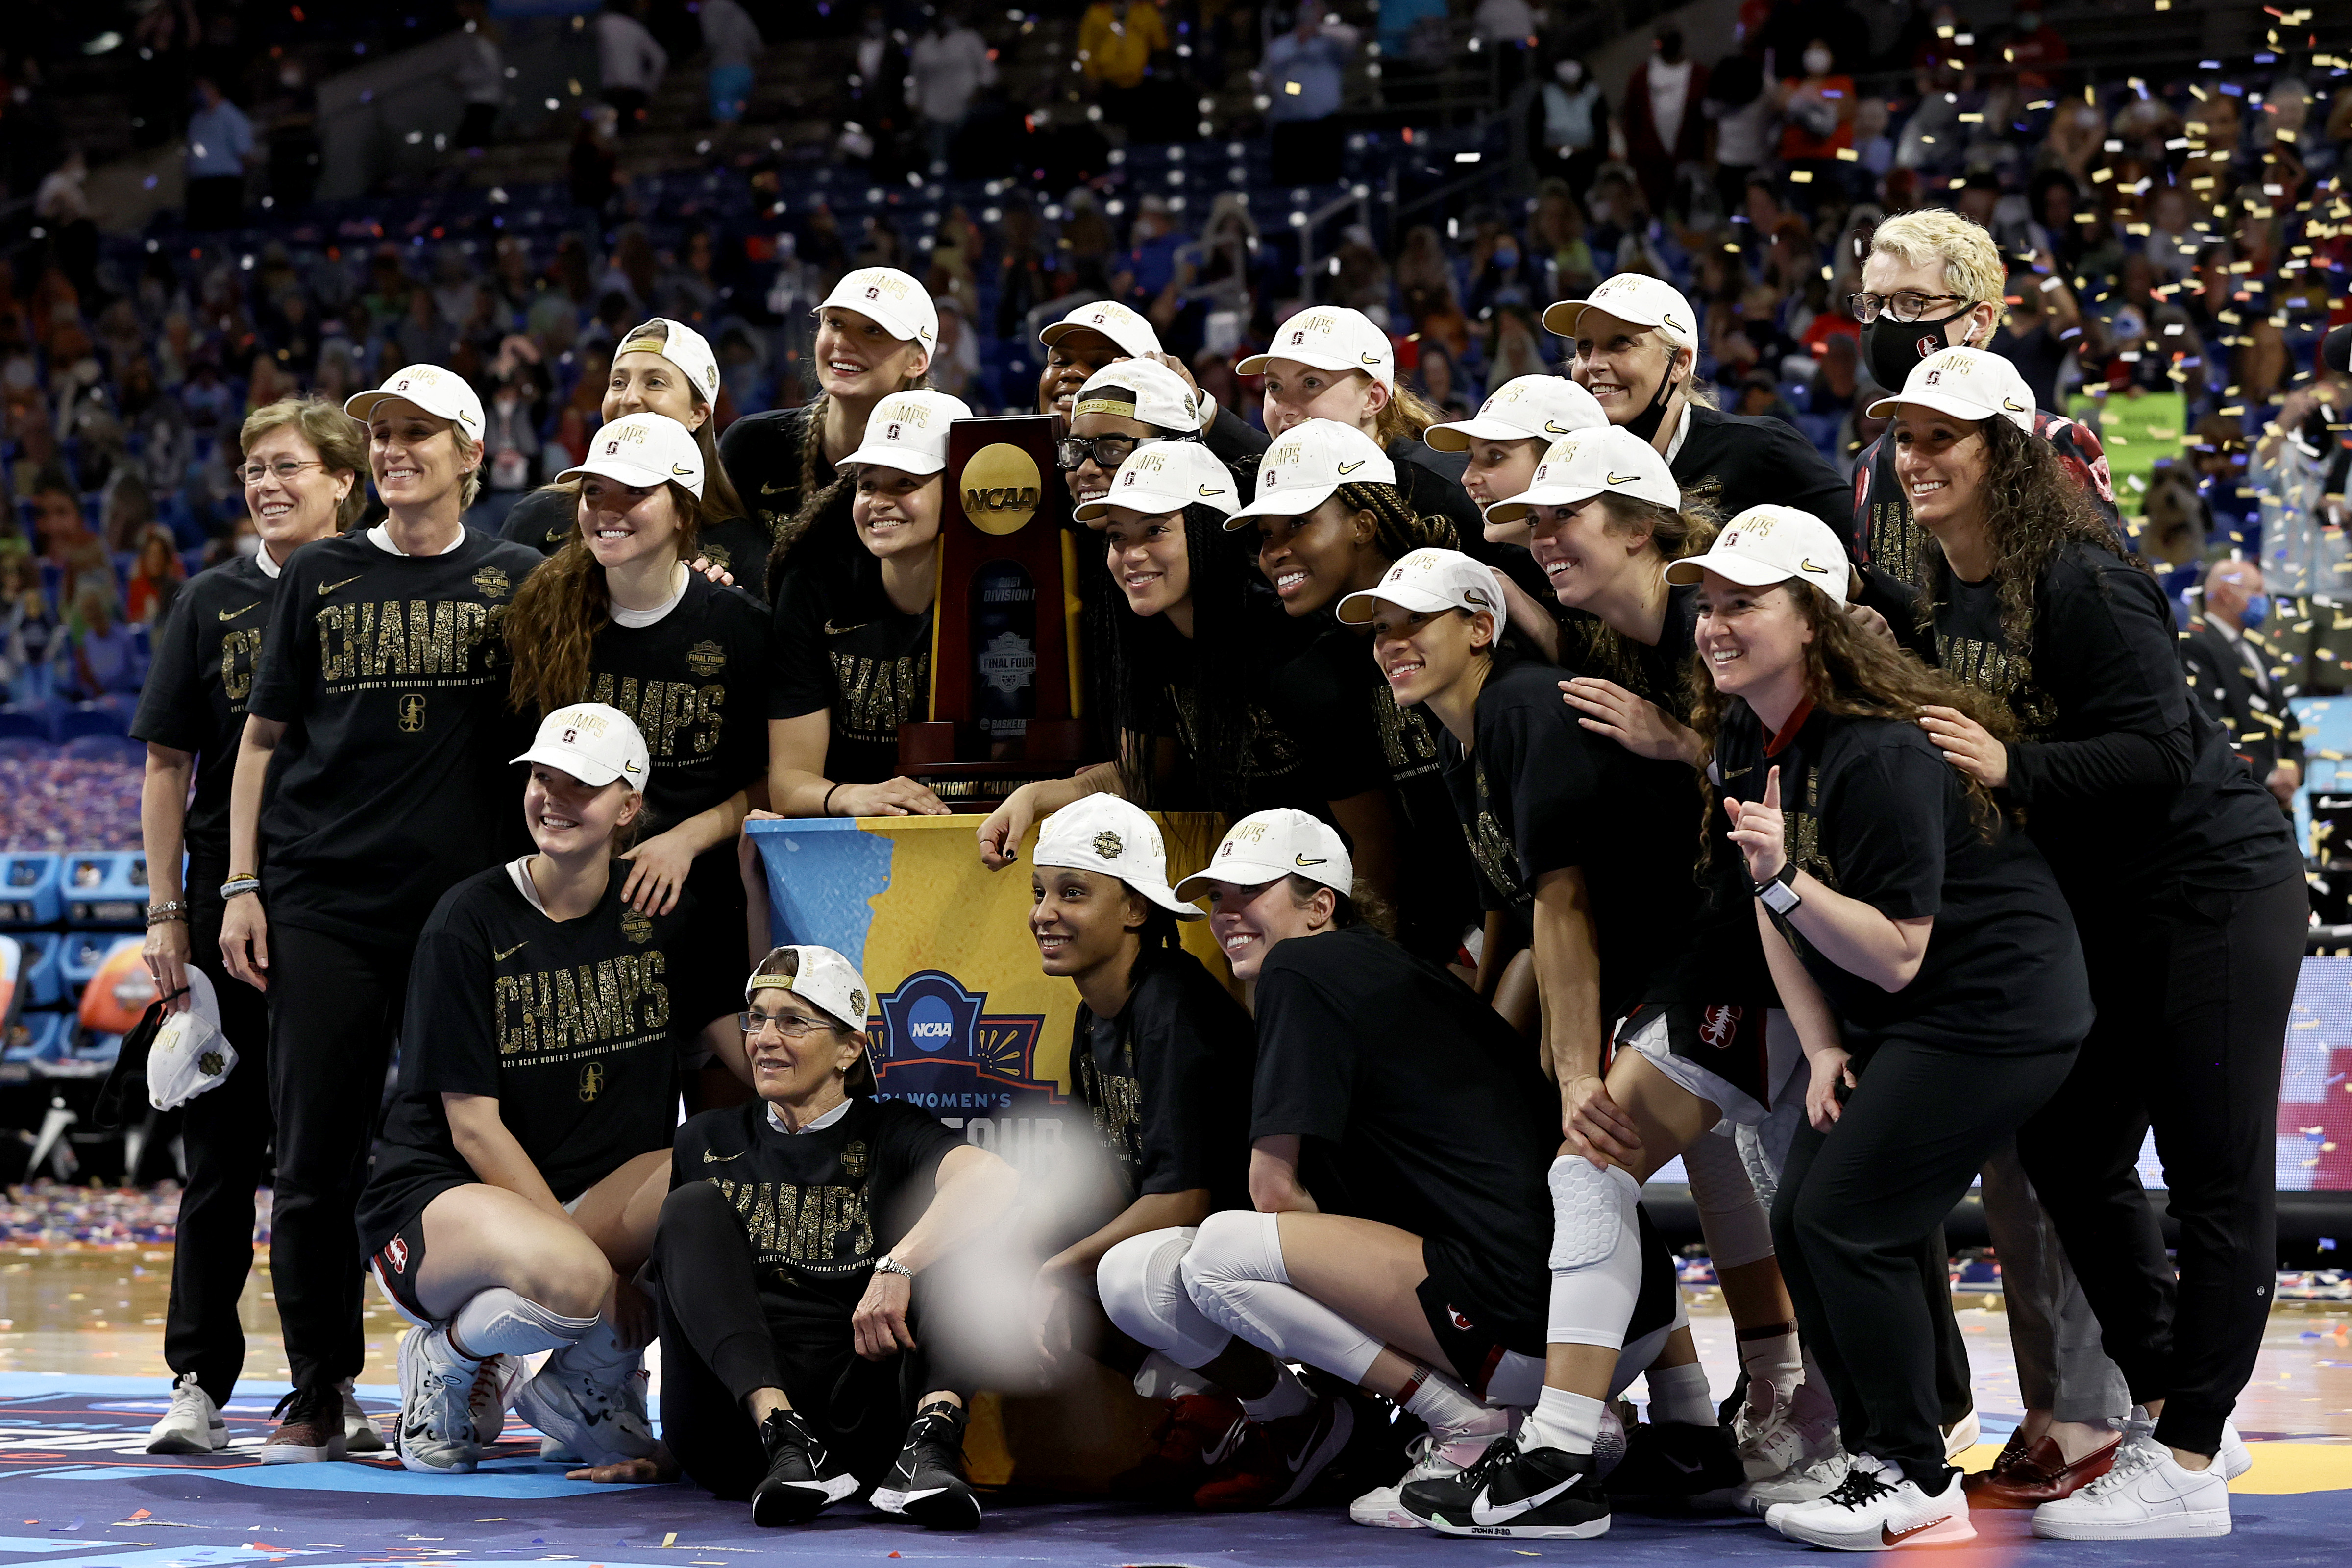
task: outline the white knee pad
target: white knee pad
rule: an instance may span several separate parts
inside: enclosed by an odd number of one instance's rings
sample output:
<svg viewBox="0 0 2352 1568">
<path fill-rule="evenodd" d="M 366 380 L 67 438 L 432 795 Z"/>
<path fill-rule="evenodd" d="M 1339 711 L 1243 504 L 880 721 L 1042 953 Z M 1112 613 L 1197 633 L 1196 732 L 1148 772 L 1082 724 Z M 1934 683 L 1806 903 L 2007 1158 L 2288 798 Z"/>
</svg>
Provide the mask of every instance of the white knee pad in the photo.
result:
<svg viewBox="0 0 2352 1568">
<path fill-rule="evenodd" d="M 1629 1173 L 1615 1167 L 1601 1169 L 1579 1155 L 1556 1158 L 1548 1173 L 1556 1224 L 1549 1264 L 1552 1275 L 1547 1339 L 1549 1343 L 1576 1343 L 1619 1350 L 1641 1290 L 1642 1259 L 1636 1206 L 1640 1188 Z"/>
<path fill-rule="evenodd" d="M 523 1355 L 569 1346 L 587 1334 L 599 1321 L 595 1317 L 574 1318 L 556 1313 L 507 1288 L 493 1288 L 472 1296 L 451 1319 L 451 1329 L 465 1349 L 479 1358 L 499 1353 Z"/>
<path fill-rule="evenodd" d="M 1380 1342 L 1289 1283 L 1282 1255 L 1276 1215 L 1242 1211 L 1222 1211 L 1206 1218 L 1181 1265 L 1182 1279 L 1194 1305 L 1213 1323 L 1278 1356 L 1305 1362 L 1353 1382 L 1360 1382 L 1382 1347 Z"/>
<path fill-rule="evenodd" d="M 1230 1335 L 1202 1316 L 1187 1293 L 1181 1279 L 1181 1263 L 1199 1233 L 1192 1227 L 1162 1229 L 1129 1237 L 1111 1247 L 1098 1263 L 1096 1282 L 1100 1303 L 1110 1321 L 1127 1335 L 1181 1366 L 1197 1369 L 1216 1357 L 1230 1342 Z"/>
<path fill-rule="evenodd" d="M 1718 1270 L 1749 1264 L 1775 1256 L 1769 1224 L 1735 1139 L 1710 1133 L 1701 1134 L 1682 1154 L 1687 1180 L 1712 1261 Z"/>
</svg>

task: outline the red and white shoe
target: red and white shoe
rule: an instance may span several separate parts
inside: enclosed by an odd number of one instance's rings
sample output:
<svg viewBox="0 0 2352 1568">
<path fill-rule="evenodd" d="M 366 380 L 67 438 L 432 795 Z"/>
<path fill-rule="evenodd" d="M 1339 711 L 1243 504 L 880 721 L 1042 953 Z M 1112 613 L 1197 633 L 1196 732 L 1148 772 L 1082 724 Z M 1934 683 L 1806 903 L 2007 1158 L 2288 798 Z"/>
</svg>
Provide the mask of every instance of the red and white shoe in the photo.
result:
<svg viewBox="0 0 2352 1568">
<path fill-rule="evenodd" d="M 1918 1483 L 1904 1478 L 1898 1466 L 1859 1454 L 1849 1464 L 1846 1479 L 1833 1491 L 1811 1502 L 1784 1503 L 1769 1510 L 1766 1522 L 1787 1538 L 1837 1550 L 1871 1552 L 1953 1544 L 1976 1539 L 1959 1473 L 1948 1472 L 1942 1489 L 1932 1494 Z"/>
</svg>

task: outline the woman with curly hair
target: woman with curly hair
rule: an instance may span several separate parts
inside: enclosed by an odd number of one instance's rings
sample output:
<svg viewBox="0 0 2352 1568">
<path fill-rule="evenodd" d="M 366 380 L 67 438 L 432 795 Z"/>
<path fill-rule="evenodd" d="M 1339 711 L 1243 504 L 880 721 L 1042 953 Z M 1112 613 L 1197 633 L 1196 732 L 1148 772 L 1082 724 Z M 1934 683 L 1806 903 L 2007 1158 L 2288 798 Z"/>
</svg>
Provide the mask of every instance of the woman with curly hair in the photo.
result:
<svg viewBox="0 0 2352 1568">
<path fill-rule="evenodd" d="M 1916 1253 L 1966 1192 L 1987 1155 L 2059 1090 L 2092 1017 L 2079 945 L 2049 868 L 2030 839 L 2006 823 L 1989 785 L 1945 766 L 1923 721 L 1944 714 L 2005 739 L 2011 724 L 1990 700 L 1855 631 L 1843 612 L 1847 575 L 1835 531 L 1812 515 L 1769 505 L 1738 514 L 1706 554 L 1674 563 L 1671 577 L 1700 583 L 1697 646 L 1711 681 L 1692 711 L 1733 845 L 1744 858 L 1770 973 L 1811 1066 L 1806 1123 L 1794 1136 L 1772 1215 L 1776 1247 L 1803 1331 L 1835 1394 L 1849 1464 L 1838 1487 L 1812 1501 L 1781 1503 L 1765 1517 L 1787 1537 L 1858 1551 L 1972 1540 L 1967 1497 L 1946 1457 L 1935 1368 L 1935 1328 L 1918 1289 Z"/>
<path fill-rule="evenodd" d="M 2185 686 L 2166 599 L 2144 567 L 2125 554 L 2048 444 L 2032 438 L 2032 400 L 2008 363 L 1979 350 L 1948 349 L 1920 363 L 1899 395 L 1872 408 L 1894 416 L 1897 473 L 1928 541 L 1921 553 L 1927 608 L 1945 669 L 1998 698 L 2015 725 L 2012 738 L 1955 709 L 1933 707 L 1919 721 L 1953 767 L 2023 812 L 2080 923 L 2097 1018 L 2066 1087 L 2018 1134 L 2021 1160 L 2053 1216 L 2133 1398 L 2152 1421 L 2131 1421 L 2105 1478 L 2035 1510 L 2036 1533 L 2062 1538 L 2147 1539 L 2228 1532 L 2226 1479 L 2251 1462 L 2226 1421 L 2261 1345 L 2273 1268 L 2273 1120 L 2308 910 L 2301 858 L 2283 816 Z M 2176 1278 L 2135 1165 L 2152 1123 L 2180 1235 Z"/>
</svg>

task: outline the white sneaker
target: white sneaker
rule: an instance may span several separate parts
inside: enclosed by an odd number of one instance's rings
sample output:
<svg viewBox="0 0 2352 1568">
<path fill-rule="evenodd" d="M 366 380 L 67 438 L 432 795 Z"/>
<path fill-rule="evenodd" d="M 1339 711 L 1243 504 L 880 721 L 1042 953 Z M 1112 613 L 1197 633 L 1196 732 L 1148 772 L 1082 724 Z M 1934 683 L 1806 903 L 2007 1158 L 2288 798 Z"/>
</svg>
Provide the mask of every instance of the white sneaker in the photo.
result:
<svg viewBox="0 0 2352 1568">
<path fill-rule="evenodd" d="M 1352 1501 L 1349 1518 L 1360 1526 L 1405 1530 L 1427 1528 L 1426 1522 L 1402 1507 L 1401 1491 L 1409 1483 L 1455 1477 L 1483 1455 L 1491 1441 L 1509 1432 L 1511 1424 L 1507 1411 L 1496 1410 L 1466 1430 L 1442 1443 L 1436 1432 L 1426 1432 L 1412 1439 L 1406 1449 L 1412 1464 L 1393 1484 L 1371 1489 Z"/>
<path fill-rule="evenodd" d="M 482 1452 L 476 1427 L 473 1397 L 479 1375 L 488 1364 L 457 1357 L 448 1345 L 446 1328 L 429 1328 L 419 1323 L 404 1333 L 397 1354 L 403 1399 L 396 1440 L 403 1468 L 421 1473 L 465 1473 L 474 1471 Z"/>
<path fill-rule="evenodd" d="M 1751 1382 L 1748 1397 L 1733 1418 L 1734 1436 L 1741 1463 L 1750 1484 L 1767 1481 L 1810 1466 L 1838 1452 L 1838 1434 L 1834 1420 L 1808 1419 L 1801 1414 L 1792 1391 L 1783 1394 L 1769 1381 Z"/>
<path fill-rule="evenodd" d="M 641 1367 L 628 1366 L 617 1383 L 565 1365 L 560 1355 L 549 1359 L 538 1374 L 522 1386 L 514 1401 L 516 1413 L 544 1435 L 541 1457 L 547 1459 L 550 1442 L 585 1466 L 604 1466 L 653 1456 L 656 1444 L 645 1409 L 644 1388 L 647 1376 Z"/>
<path fill-rule="evenodd" d="M 1941 1493 L 1930 1493 L 1917 1482 L 1905 1479 L 1897 1466 L 1857 1455 L 1849 1467 L 1847 1478 L 1834 1491 L 1814 1501 L 1775 1506 L 1768 1512 L 1768 1522 L 1783 1536 L 1811 1544 L 1842 1550 L 1878 1552 L 1898 1548 L 1947 1545 L 1976 1539 L 1959 1473 L 1948 1471 Z"/>
<path fill-rule="evenodd" d="M 2231 1421 L 2225 1419 L 2221 1431 L 2221 1445 L 2213 1464 L 2221 1473 L 2225 1483 L 2236 1479 L 2252 1468 L 2253 1457 Z"/>
<path fill-rule="evenodd" d="M 345 1379 L 338 1385 L 341 1398 L 346 1452 L 382 1452 L 385 1447 L 382 1434 L 355 1399 L 353 1379 Z"/>
<path fill-rule="evenodd" d="M 521 1358 L 508 1354 L 496 1354 L 480 1363 L 468 1400 L 478 1441 L 485 1448 L 501 1440 L 508 1410 L 512 1407 L 521 1386 L 527 1379 L 529 1368 Z"/>
<path fill-rule="evenodd" d="M 2067 1498 L 2042 1504 L 2032 1514 L 2033 1533 L 2048 1539 L 2104 1541 L 2194 1538 L 2227 1535 L 2232 1531 L 2228 1491 L 2220 1460 L 2205 1471 L 2190 1471 L 2179 1465 L 2168 1448 L 2155 1440 L 2147 1422 L 2128 1421 L 2121 1447 L 2108 1472 Z"/>
<path fill-rule="evenodd" d="M 215 1452 L 225 1447 L 228 1440 L 225 1422 L 219 1410 L 192 1374 L 184 1374 L 174 1381 L 170 1410 L 152 1427 L 146 1451 L 151 1454 L 193 1454 Z"/>
<path fill-rule="evenodd" d="M 1977 1410 L 1972 1406 L 1958 1421 L 1941 1428 L 1948 1463 L 1956 1459 L 1979 1443 L 1980 1429 Z"/>
<path fill-rule="evenodd" d="M 1746 1483 L 1735 1492 L 1735 1502 L 1742 1510 L 1769 1521 L 1774 1508 L 1811 1502 L 1827 1496 L 1844 1481 L 1850 1465 L 1846 1455 L 1833 1442 L 1828 1453 L 1775 1476 Z"/>
</svg>

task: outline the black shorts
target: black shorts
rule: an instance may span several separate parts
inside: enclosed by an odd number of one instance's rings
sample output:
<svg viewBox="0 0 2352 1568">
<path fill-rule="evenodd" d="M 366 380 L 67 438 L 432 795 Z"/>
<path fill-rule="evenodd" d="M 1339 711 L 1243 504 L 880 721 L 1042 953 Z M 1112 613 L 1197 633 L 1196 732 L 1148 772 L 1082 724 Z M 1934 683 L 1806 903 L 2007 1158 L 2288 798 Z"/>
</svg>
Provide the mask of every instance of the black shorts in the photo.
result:
<svg viewBox="0 0 2352 1568">
<path fill-rule="evenodd" d="M 1661 1012 L 1664 1015 L 1666 1048 L 1673 1058 L 1702 1069 L 1702 1076 L 1678 1072 L 1668 1063 L 1662 1069 L 1738 1121 L 1747 1121 L 1769 1111 L 1773 1089 L 1768 1041 L 1769 1005 L 1758 1002 L 1719 1003 L 1649 1003 L 1637 1005 L 1621 1025 L 1612 1047 L 1621 1050 Z M 1713 1077 L 1752 1103 L 1755 1109 L 1735 1115 L 1738 1100 L 1715 1091 L 1705 1080 Z"/>
<path fill-rule="evenodd" d="M 1424 1237 L 1423 1246 L 1426 1276 L 1415 1291 L 1433 1338 L 1461 1380 L 1480 1396 L 1504 1354 L 1511 1352 L 1540 1357 L 1545 1353 L 1546 1327 L 1541 1319 L 1499 1310 L 1490 1304 L 1494 1290 L 1476 1282 L 1486 1272 L 1482 1258 L 1473 1261 L 1475 1248 L 1449 1237 Z"/>
<path fill-rule="evenodd" d="M 434 1321 L 415 1294 L 415 1283 L 420 1277 L 425 1254 L 425 1232 L 422 1221 L 425 1205 L 420 1204 L 381 1246 L 374 1248 L 370 1255 L 370 1266 L 385 1292 L 404 1313 L 423 1323 Z"/>
</svg>

